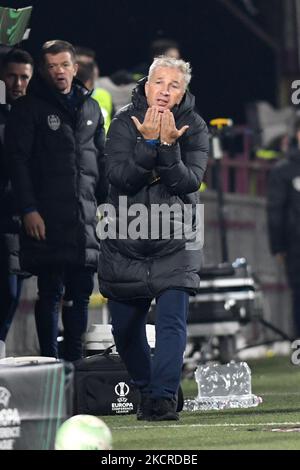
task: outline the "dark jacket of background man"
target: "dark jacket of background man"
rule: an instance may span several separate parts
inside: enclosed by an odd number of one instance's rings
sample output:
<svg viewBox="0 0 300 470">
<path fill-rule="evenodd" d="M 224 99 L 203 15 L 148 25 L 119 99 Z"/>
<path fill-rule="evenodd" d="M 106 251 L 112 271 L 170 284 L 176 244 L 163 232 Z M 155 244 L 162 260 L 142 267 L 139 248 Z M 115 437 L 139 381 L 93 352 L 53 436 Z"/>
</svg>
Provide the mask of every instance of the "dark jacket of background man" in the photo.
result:
<svg viewBox="0 0 300 470">
<path fill-rule="evenodd" d="M 91 94 L 75 79 L 72 86 L 73 98 L 77 101 L 76 114 L 63 95 L 56 92 L 38 77 L 29 88 L 27 96 L 19 100 L 12 112 L 7 127 L 6 142 L 12 176 L 12 181 L 20 209 L 23 214 L 35 209 L 41 214 L 47 229 L 46 240 L 38 241 L 23 234 L 22 243 L 21 261 L 23 268 L 35 273 L 40 266 L 46 265 L 73 264 L 95 268 L 97 267 L 99 244 L 95 231 L 97 204 L 103 202 L 106 194 L 106 184 L 104 178 L 104 157 L 103 153 L 104 139 L 103 118 L 97 102 L 90 98 Z"/>
<path fill-rule="evenodd" d="M 300 338 L 300 152 L 299 148 L 296 146 L 291 148 L 286 158 L 275 165 L 271 171 L 268 184 L 268 225 L 270 245 L 271 250 L 278 260 L 284 263 L 292 295 L 293 313 L 295 326 L 294 337 Z M 298 130 L 299 141 L 300 143 L 300 135 Z"/>
</svg>

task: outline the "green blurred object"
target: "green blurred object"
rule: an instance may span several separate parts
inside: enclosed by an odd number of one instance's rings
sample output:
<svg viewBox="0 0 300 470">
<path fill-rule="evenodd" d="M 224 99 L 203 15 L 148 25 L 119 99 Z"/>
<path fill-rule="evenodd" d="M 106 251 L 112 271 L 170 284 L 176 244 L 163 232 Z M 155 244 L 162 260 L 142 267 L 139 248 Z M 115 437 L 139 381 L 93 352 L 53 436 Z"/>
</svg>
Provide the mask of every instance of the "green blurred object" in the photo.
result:
<svg viewBox="0 0 300 470">
<path fill-rule="evenodd" d="M 0 44 L 9 46 L 13 46 L 19 43 L 23 40 L 31 15 L 32 11 L 32 6 L 16 10 L 11 8 L 0 7 Z"/>
<path fill-rule="evenodd" d="M 278 159 L 279 158 L 282 156 L 282 152 L 270 149 L 258 149 L 255 154 L 257 158 L 260 158 L 266 160 Z"/>
</svg>

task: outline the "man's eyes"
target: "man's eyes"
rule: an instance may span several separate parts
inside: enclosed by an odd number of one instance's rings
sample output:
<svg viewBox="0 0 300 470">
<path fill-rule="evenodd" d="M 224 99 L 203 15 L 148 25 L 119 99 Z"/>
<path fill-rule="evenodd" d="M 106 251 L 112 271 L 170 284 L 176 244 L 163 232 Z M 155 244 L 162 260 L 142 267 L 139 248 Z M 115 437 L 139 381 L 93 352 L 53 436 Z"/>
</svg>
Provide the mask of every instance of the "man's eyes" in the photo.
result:
<svg viewBox="0 0 300 470">
<path fill-rule="evenodd" d="M 30 77 L 26 75 L 22 75 L 20 76 L 13 74 L 9 74 L 8 77 L 8 79 L 21 80 L 28 80 Z"/>
<path fill-rule="evenodd" d="M 175 83 L 172 83 L 171 86 L 176 89 L 178 89 L 180 87 L 179 84 Z M 154 82 L 157 84 L 161 84 L 164 82 L 157 80 L 159 81 Z"/>
<path fill-rule="evenodd" d="M 62 63 L 64 64 L 59 65 L 61 64 L 49 64 L 48 67 L 49 70 L 53 70 L 52 69 L 60 67 L 60 66 L 66 68 L 68 68 L 72 65 L 69 63 Z"/>
</svg>

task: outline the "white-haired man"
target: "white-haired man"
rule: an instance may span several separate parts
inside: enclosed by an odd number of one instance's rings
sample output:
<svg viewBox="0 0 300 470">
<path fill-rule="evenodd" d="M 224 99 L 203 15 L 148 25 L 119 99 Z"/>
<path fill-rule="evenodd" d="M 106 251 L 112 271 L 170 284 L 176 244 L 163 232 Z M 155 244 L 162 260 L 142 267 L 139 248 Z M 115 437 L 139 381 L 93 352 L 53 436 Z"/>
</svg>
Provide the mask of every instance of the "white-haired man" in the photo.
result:
<svg viewBox="0 0 300 470">
<path fill-rule="evenodd" d="M 127 196 L 128 208 L 128 229 L 132 219 L 133 205 L 142 204 L 151 215 L 142 219 L 141 236 L 125 236 L 120 232 L 101 241 L 99 271 L 100 292 L 108 298 L 116 346 L 134 383 L 140 389 L 141 397 L 137 418 L 147 420 L 177 420 L 176 397 L 179 385 L 186 341 L 186 323 L 188 312 L 189 295 L 199 286 L 201 251 L 188 249 L 186 237 L 177 237 L 181 217 L 170 218 L 169 237 L 160 231 L 158 236 L 150 229 L 146 238 L 143 230 L 151 219 L 151 228 L 164 222 L 164 212 L 153 217 L 152 209 L 158 205 L 170 207 L 176 204 L 183 212 L 187 203 L 194 209 L 192 221 L 195 225 L 195 210 L 199 195 L 199 189 L 207 163 L 208 143 L 207 127 L 202 119 L 194 110 L 194 98 L 187 90 L 191 77 L 191 71 L 188 63 L 172 58 L 162 57 L 155 59 L 150 69 L 148 78 L 139 83 L 133 95 L 132 103 L 117 114 L 110 127 L 106 146 L 107 162 L 107 174 L 110 185 L 108 202 L 116 209 L 115 227 L 124 223 L 123 208 L 119 210 L 120 197 Z M 156 341 L 155 352 L 152 359 L 145 331 L 146 318 L 151 302 L 156 298 Z"/>
</svg>

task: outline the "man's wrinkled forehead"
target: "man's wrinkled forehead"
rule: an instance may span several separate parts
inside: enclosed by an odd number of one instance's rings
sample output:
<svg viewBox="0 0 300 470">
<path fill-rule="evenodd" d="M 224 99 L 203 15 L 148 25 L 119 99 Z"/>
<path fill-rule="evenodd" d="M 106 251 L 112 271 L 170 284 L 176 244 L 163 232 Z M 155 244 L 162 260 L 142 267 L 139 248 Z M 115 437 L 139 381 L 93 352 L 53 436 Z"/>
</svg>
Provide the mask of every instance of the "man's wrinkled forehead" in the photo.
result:
<svg viewBox="0 0 300 470">
<path fill-rule="evenodd" d="M 159 80 L 166 80 L 171 82 L 180 86 L 184 86 L 184 76 L 182 72 L 176 68 L 168 67 L 156 67 L 150 74 L 148 78 L 148 82 L 153 82 Z"/>
</svg>

